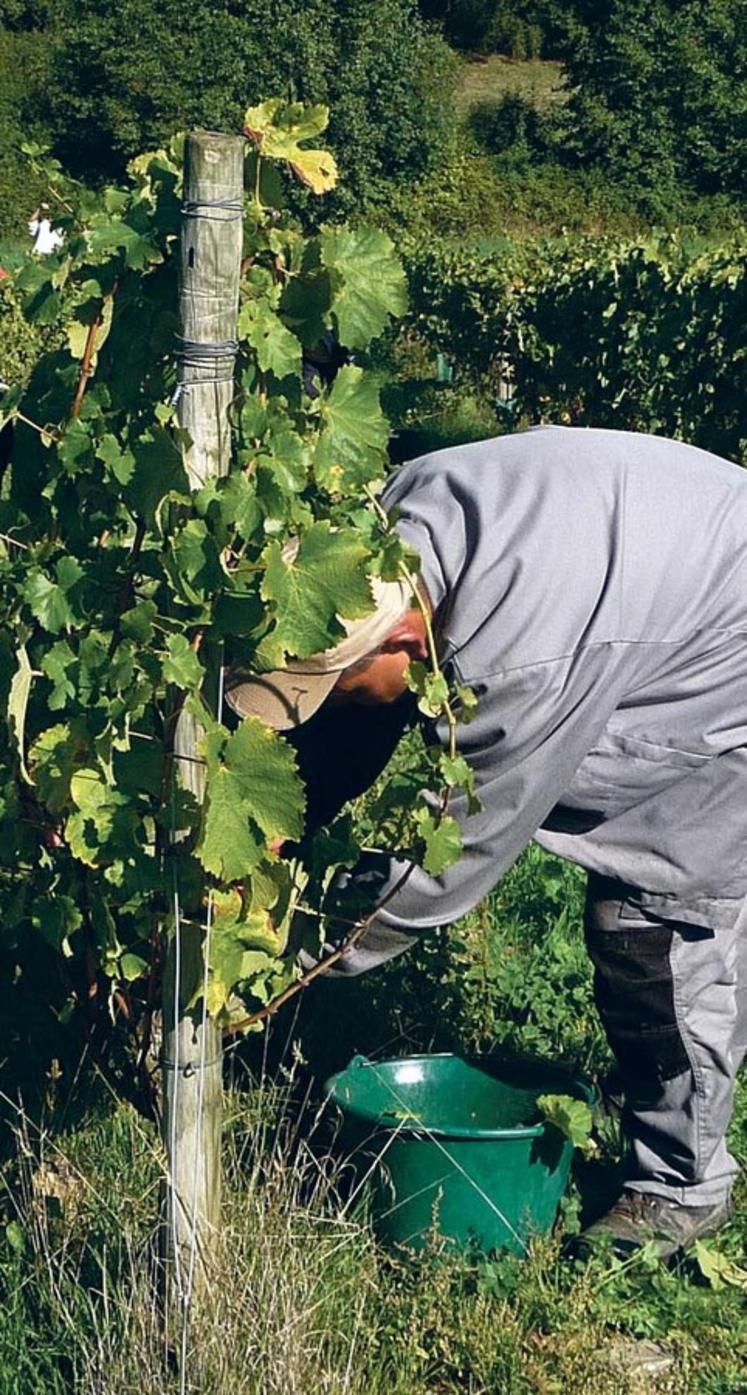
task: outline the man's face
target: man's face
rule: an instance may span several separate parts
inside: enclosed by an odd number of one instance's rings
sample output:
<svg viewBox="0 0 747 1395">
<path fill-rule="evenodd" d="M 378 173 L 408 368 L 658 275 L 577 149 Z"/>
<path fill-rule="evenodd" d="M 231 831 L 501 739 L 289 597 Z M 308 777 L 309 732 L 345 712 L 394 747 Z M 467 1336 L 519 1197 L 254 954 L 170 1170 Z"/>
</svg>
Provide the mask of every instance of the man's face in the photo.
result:
<svg viewBox="0 0 747 1395">
<path fill-rule="evenodd" d="M 327 701 L 331 706 L 346 702 L 364 705 L 373 705 L 392 702 L 404 692 L 407 685 L 405 676 L 411 657 L 402 649 L 392 652 L 380 652 L 365 664 L 343 673 Z"/>
<path fill-rule="evenodd" d="M 327 701 L 330 706 L 348 702 L 363 705 L 374 705 L 393 702 L 405 692 L 407 687 L 406 673 L 410 662 L 415 659 L 425 661 L 428 652 L 425 622 L 419 610 L 411 610 L 394 628 L 375 655 L 366 662 L 342 673 Z"/>
</svg>

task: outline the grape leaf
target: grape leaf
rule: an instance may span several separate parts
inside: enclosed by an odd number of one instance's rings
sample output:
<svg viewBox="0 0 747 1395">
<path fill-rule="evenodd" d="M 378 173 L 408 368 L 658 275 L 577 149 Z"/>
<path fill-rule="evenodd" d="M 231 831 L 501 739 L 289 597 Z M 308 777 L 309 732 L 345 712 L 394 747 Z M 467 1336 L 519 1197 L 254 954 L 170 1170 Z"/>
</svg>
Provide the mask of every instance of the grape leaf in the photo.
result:
<svg viewBox="0 0 747 1395">
<path fill-rule="evenodd" d="M 75 902 L 71 897 L 57 893 L 52 896 L 42 896 L 35 898 L 31 908 L 32 923 L 49 945 L 61 952 L 66 957 L 70 957 L 72 950 L 69 943 L 69 938 L 83 923 L 83 917 Z"/>
<path fill-rule="evenodd" d="M 423 868 L 429 875 L 439 876 L 459 859 L 462 851 L 462 840 L 461 831 L 456 819 L 449 815 L 444 815 L 437 819 L 429 810 L 423 808 L 417 811 L 415 820 L 419 833 L 425 844 L 425 851 L 422 861 Z"/>
<path fill-rule="evenodd" d="M 73 420 L 68 425 L 58 444 L 57 451 L 58 458 L 63 465 L 66 473 L 71 476 L 77 476 L 86 468 L 90 461 L 92 453 L 92 440 L 89 428 L 80 420 Z"/>
<path fill-rule="evenodd" d="M 141 956 L 131 952 L 126 952 L 119 957 L 119 968 L 122 976 L 128 983 L 147 976 L 149 968 L 148 962 Z"/>
<path fill-rule="evenodd" d="M 458 706 L 458 716 L 461 723 L 466 726 L 473 720 L 477 712 L 478 702 L 477 696 L 473 689 L 467 686 L 457 684 L 455 689 Z"/>
<path fill-rule="evenodd" d="M 129 223 L 121 219 L 114 219 L 105 214 L 95 214 L 91 220 L 85 234 L 90 256 L 94 262 L 103 261 L 111 251 L 121 251 L 124 257 L 125 265 L 135 270 L 144 270 L 148 265 L 162 261 L 163 257 L 154 239 L 144 235 Z"/>
<path fill-rule="evenodd" d="M 128 802 L 123 795 L 106 783 L 101 771 L 93 768 L 76 769 L 70 780 L 70 795 L 75 808 L 66 821 L 64 831 L 66 840 L 75 857 L 92 868 L 111 861 L 117 854 L 134 851 L 134 814 L 127 808 Z"/>
<path fill-rule="evenodd" d="M 55 572 L 57 580 L 53 581 L 42 571 L 34 569 L 30 572 L 24 588 L 24 596 L 34 616 L 44 628 L 54 634 L 63 629 L 69 630 L 77 617 L 70 603 L 70 592 L 83 575 L 83 571 L 75 558 L 66 556 L 57 561 Z"/>
<path fill-rule="evenodd" d="M 385 329 L 391 316 L 403 315 L 407 307 L 406 279 L 403 268 L 395 253 L 394 244 L 384 231 L 367 227 L 352 229 L 345 226 L 325 229 L 320 238 L 321 258 L 331 275 L 332 295 L 331 309 L 335 318 L 339 341 L 350 349 L 364 348 Z"/>
<path fill-rule="evenodd" d="M 143 433 L 131 446 L 135 459 L 135 466 L 131 477 L 125 487 L 125 497 L 135 514 L 141 516 L 150 528 L 154 526 L 159 505 L 168 494 L 189 500 L 189 483 L 183 464 L 181 454 L 169 432 L 164 427 L 154 426 Z"/>
<path fill-rule="evenodd" d="M 89 331 L 94 318 L 100 314 L 95 336 L 94 351 L 90 360 L 91 370 L 95 369 L 99 352 L 110 332 L 113 315 L 113 296 L 107 296 L 101 304 L 88 305 L 86 313 L 81 306 L 76 314 L 82 318 L 74 318 L 66 325 L 66 333 L 71 356 L 77 359 L 83 359 L 88 341 Z M 100 296 L 100 289 L 94 281 L 97 290 Z"/>
<path fill-rule="evenodd" d="M 238 334 L 241 339 L 246 339 L 255 351 L 260 369 L 264 372 L 271 372 L 279 379 L 300 373 L 302 360 L 301 343 L 265 300 L 260 301 L 246 300 L 241 308 L 238 319 Z"/>
<path fill-rule="evenodd" d="M 174 537 L 167 564 L 174 586 L 189 602 L 199 605 L 221 589 L 227 577 L 221 567 L 217 545 L 205 522 L 200 519 L 189 519 Z"/>
<path fill-rule="evenodd" d="M 232 772 L 220 764 L 208 777 L 199 839 L 195 852 L 203 867 L 221 881 L 230 882 L 242 879 L 259 865 L 264 851 L 259 829 L 251 824 L 239 784 Z"/>
<path fill-rule="evenodd" d="M 271 99 L 246 110 L 244 117 L 244 133 L 253 141 L 261 155 L 287 161 L 298 178 L 316 193 L 321 194 L 333 188 L 337 181 L 338 173 L 334 157 L 323 149 L 303 148 L 299 142 L 314 138 L 327 128 L 328 120 L 328 108 L 322 105 L 286 104 L 280 99 Z"/>
<path fill-rule="evenodd" d="M 142 646 L 148 645 L 152 640 L 154 632 L 154 627 L 153 623 L 157 616 L 157 608 L 154 602 L 145 600 L 123 613 L 121 617 L 120 628 L 122 636 L 132 639 Z"/>
<path fill-rule="evenodd" d="M 319 398 L 318 407 L 322 428 L 314 459 L 315 476 L 318 484 L 332 494 L 353 491 L 385 474 L 385 453 L 389 436 L 389 428 L 380 406 L 378 386 L 359 366 L 345 365 L 339 372 L 329 392 Z"/>
<path fill-rule="evenodd" d="M 301 657 L 322 651 L 344 635 L 344 631 L 336 617 L 361 618 L 373 609 L 373 601 L 363 565 L 369 553 L 350 529 L 333 530 L 327 521 L 313 524 L 301 541 L 296 556 L 286 561 L 280 543 L 271 543 L 263 555 L 266 569 L 262 585 L 262 599 L 275 603 L 277 614 L 276 626 L 263 651 L 271 664 L 283 665 L 285 653 Z"/>
<path fill-rule="evenodd" d="M 444 778 L 444 782 L 450 786 L 466 785 L 473 773 L 464 757 L 458 755 L 453 758 L 446 754 L 442 754 L 439 763 L 442 774 Z"/>
<path fill-rule="evenodd" d="M 299 838 L 303 828 L 304 797 L 303 786 L 297 774 L 294 754 L 289 744 L 258 719 L 248 717 L 226 742 L 221 742 L 217 733 L 212 737 L 208 734 L 203 743 L 207 764 L 206 794 L 201 833 L 196 852 L 204 867 L 225 881 L 238 881 L 257 868 L 265 853 L 264 838 Z"/>
<path fill-rule="evenodd" d="M 170 635 L 167 644 L 167 655 L 163 663 L 163 672 L 164 680 L 181 688 L 191 688 L 199 686 L 203 677 L 203 669 L 198 656 L 184 634 Z"/>
<path fill-rule="evenodd" d="M 135 458 L 129 448 L 123 450 L 113 433 L 106 433 L 101 439 L 96 449 L 96 455 L 105 465 L 107 469 L 120 484 L 125 485 L 129 483 L 135 470 Z"/>
<path fill-rule="evenodd" d="M 306 242 L 300 264 L 295 275 L 288 278 L 282 292 L 280 303 L 280 309 L 285 321 L 298 337 L 306 349 L 315 349 L 331 325 L 331 303 L 332 291 L 329 272 L 322 266 L 318 239 Z"/>
<path fill-rule="evenodd" d="M 90 761 L 90 747 L 81 721 L 70 723 L 61 723 L 48 728 L 37 737 L 29 751 L 29 765 L 32 778 L 38 790 L 40 799 L 52 813 L 62 812 L 69 803 L 71 782 L 74 772 Z"/>
<path fill-rule="evenodd" d="M 424 663 L 418 660 L 414 660 L 409 664 L 406 676 L 408 687 L 418 695 L 418 709 L 427 716 L 435 718 L 441 714 L 444 704 L 448 699 L 448 684 L 446 678 L 440 671 L 434 672 Z"/>
<path fill-rule="evenodd" d="M 303 786 L 298 776 L 293 748 L 281 737 L 257 718 L 246 718 L 226 743 L 223 754 L 225 764 L 235 777 L 251 815 L 268 839 L 283 838 L 299 839 L 303 831 L 303 816 L 305 804 Z"/>
<path fill-rule="evenodd" d="M 68 699 L 75 696 L 75 685 L 69 674 L 76 662 L 76 655 L 66 640 L 59 640 L 42 655 L 41 666 L 43 671 L 53 684 L 53 689 L 48 702 L 50 710 L 58 710 L 64 708 Z"/>
</svg>

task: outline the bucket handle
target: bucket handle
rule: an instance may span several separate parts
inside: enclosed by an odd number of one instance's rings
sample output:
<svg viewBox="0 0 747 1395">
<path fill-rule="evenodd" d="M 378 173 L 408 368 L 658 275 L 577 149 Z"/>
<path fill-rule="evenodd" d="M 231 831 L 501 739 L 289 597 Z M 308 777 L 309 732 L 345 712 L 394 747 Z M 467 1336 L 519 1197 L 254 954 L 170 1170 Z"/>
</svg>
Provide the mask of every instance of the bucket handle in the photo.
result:
<svg viewBox="0 0 747 1395">
<path fill-rule="evenodd" d="M 372 1063 L 369 1058 L 362 1054 L 356 1053 L 351 1059 L 348 1065 L 348 1069 L 359 1069 L 365 1067 L 370 1067 Z"/>
</svg>

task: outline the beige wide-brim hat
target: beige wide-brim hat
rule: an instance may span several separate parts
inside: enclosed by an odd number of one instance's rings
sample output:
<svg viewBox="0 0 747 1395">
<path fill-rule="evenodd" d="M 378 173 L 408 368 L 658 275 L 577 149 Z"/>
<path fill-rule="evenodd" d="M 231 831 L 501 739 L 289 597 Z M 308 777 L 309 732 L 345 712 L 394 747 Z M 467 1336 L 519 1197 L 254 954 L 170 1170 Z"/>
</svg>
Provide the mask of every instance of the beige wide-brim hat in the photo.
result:
<svg viewBox="0 0 747 1395">
<path fill-rule="evenodd" d="M 234 667 L 226 676 L 225 701 L 239 717 L 256 716 L 276 730 L 288 730 L 306 721 L 319 709 L 334 687 L 342 672 L 374 653 L 408 609 L 417 603 L 405 581 L 385 582 L 373 577 L 370 581 L 376 609 L 361 620 L 352 621 L 339 617 L 347 635 L 338 645 L 304 659 L 292 661 L 284 669 L 256 675 Z"/>
</svg>

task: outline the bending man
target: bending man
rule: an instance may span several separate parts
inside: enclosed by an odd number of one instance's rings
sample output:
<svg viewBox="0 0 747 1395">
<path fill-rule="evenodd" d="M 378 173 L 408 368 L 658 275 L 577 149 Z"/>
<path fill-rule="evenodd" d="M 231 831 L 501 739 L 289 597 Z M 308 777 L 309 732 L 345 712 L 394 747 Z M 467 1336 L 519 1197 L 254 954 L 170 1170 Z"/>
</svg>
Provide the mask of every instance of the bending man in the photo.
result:
<svg viewBox="0 0 747 1395">
<path fill-rule="evenodd" d="M 625 1082 L 629 1152 L 624 1192 L 597 1226 L 625 1247 L 655 1235 L 667 1255 L 725 1219 L 737 1167 L 725 1144 L 735 1076 L 747 1043 L 747 477 L 732 463 L 678 442 L 622 432 L 545 427 L 416 459 L 394 474 L 383 502 L 400 510 L 396 528 L 418 552 L 443 666 L 479 694 L 478 715 L 460 736 L 460 749 L 474 770 L 483 811 L 468 818 L 457 797 L 451 811 L 463 818 L 464 856 L 438 879 L 417 868 L 338 966 L 346 973 L 359 973 L 405 950 L 424 930 L 452 922 L 480 902 L 531 839 L 589 870 L 586 927 L 599 1010 Z M 394 610 L 389 592 L 370 621 L 356 622 L 340 649 L 320 657 L 321 669 L 239 681 L 228 696 L 237 713 L 254 712 L 293 734 L 310 790 L 313 818 L 323 821 L 374 779 L 413 713 L 404 675 L 409 661 L 426 656 L 424 624 L 418 609 Z M 403 863 L 387 858 L 352 875 L 383 899 L 402 875 Z"/>
</svg>

